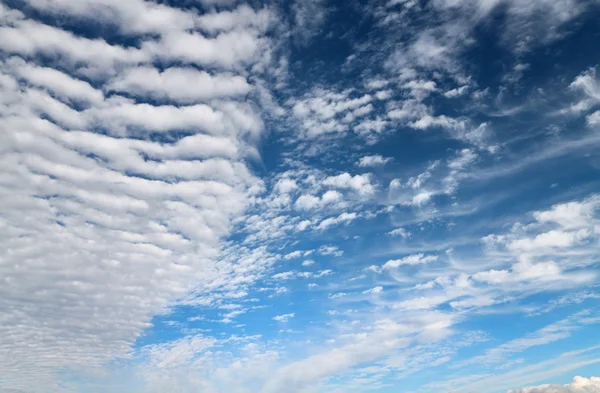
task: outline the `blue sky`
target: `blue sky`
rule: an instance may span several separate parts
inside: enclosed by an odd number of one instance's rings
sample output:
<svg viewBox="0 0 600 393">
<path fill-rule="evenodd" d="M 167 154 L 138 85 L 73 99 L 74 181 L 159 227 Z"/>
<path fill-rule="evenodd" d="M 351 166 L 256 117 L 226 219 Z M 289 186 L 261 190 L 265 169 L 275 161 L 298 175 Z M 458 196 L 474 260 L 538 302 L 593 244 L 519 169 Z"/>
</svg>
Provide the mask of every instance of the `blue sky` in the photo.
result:
<svg viewBox="0 0 600 393">
<path fill-rule="evenodd" d="M 600 393 L 599 289 L 600 193 L 600 99 L 599 2 L 591 0 L 435 0 L 335 1 L 140 0 L 4 0 L 0 10 L 0 393 L 74 392 L 289 393 L 396 392 L 533 393 Z"/>
</svg>

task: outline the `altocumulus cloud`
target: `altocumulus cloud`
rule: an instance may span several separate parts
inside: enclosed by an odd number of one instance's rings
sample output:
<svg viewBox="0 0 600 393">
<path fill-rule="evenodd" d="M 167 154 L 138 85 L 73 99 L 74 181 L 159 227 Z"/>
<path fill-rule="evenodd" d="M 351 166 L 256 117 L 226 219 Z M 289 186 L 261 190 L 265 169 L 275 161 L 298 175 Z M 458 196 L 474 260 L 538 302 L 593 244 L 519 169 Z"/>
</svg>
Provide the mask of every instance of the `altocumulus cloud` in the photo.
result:
<svg viewBox="0 0 600 393">
<path fill-rule="evenodd" d="M 137 47 L 109 42 L 99 36 L 89 38 L 53 24 L 30 19 L 20 11 L 0 4 L 1 75 L 0 134 L 2 214 L 0 224 L 2 254 L 0 296 L 0 384 L 40 391 L 60 390 L 55 381 L 57 369 L 94 368 L 114 359 L 131 357 L 131 345 L 150 324 L 151 317 L 196 287 L 209 291 L 223 290 L 222 296 L 234 296 L 239 286 L 225 284 L 238 275 L 252 277 L 256 272 L 239 273 L 225 263 L 214 265 L 221 250 L 220 240 L 229 234 L 232 218 L 240 214 L 253 194 L 262 187 L 245 163 L 263 129 L 262 121 L 246 97 L 255 89 L 249 78 L 262 78 L 258 69 L 271 47 L 264 36 L 269 27 L 271 14 L 267 9 L 257 12 L 244 5 L 227 12 L 202 14 L 138 0 L 123 2 L 107 1 L 30 1 L 30 9 L 84 23 L 93 19 L 116 28 L 118 35 L 139 40 Z M 178 61 L 178 66 L 158 68 L 154 66 Z M 190 341 L 189 348 L 198 348 L 197 341 Z"/>
</svg>

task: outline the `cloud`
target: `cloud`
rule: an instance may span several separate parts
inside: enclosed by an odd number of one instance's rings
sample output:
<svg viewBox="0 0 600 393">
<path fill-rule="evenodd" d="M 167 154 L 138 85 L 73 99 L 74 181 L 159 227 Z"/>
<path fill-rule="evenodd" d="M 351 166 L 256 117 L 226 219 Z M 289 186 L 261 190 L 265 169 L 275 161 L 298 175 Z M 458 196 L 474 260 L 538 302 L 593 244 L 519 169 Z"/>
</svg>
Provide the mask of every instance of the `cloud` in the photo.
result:
<svg viewBox="0 0 600 393">
<path fill-rule="evenodd" d="M 336 225 L 342 224 L 347 224 L 352 221 L 359 217 L 356 213 L 347 213 L 345 212 L 335 217 L 330 217 L 323 220 L 315 227 L 319 230 L 324 230 Z"/>
<path fill-rule="evenodd" d="M 65 14 L 75 17 L 99 20 L 115 27 L 128 34 L 163 32 L 175 29 L 189 29 L 194 27 L 195 15 L 179 9 L 160 4 L 149 4 L 145 1 L 135 0 L 125 3 L 112 0 L 100 0 L 96 1 L 86 0 L 75 3 L 64 0 L 53 1 L 47 0 L 29 0 L 27 4 L 45 12 L 57 15 Z"/>
<path fill-rule="evenodd" d="M 329 190 L 324 193 L 321 197 L 305 194 L 299 196 L 295 203 L 295 208 L 302 210 L 310 210 L 324 207 L 328 205 L 334 205 L 339 202 L 343 199 L 343 195 L 335 190 Z"/>
<path fill-rule="evenodd" d="M 382 286 L 378 286 L 370 289 L 366 290 L 361 293 L 366 294 L 378 294 L 382 292 L 383 291 L 383 287 Z"/>
<path fill-rule="evenodd" d="M 435 1 L 425 6 L 412 0 L 330 7 L 325 1 L 294 1 L 287 7 L 239 5 L 232 0 L 204 0 L 179 8 L 172 2 L 97 0 L 29 0 L 0 7 L 0 144 L 2 206 L 0 210 L 0 310 L 0 366 L 3 386 L 26 391 L 97 391 L 190 392 L 307 392 L 316 389 L 333 392 L 378 390 L 430 366 L 443 373 L 462 347 L 484 340 L 485 333 L 470 332 L 471 317 L 503 312 L 508 302 L 530 314 L 565 305 L 581 305 L 594 294 L 562 299 L 561 294 L 595 282 L 599 228 L 597 195 L 535 210 L 506 225 L 483 216 L 474 194 L 483 199 L 503 184 L 488 182 L 480 193 L 479 167 L 521 157 L 520 144 L 542 136 L 525 133 L 514 140 L 496 130 L 513 130 L 510 118 L 487 119 L 497 89 L 483 85 L 463 56 L 478 38 L 472 33 L 498 15 L 500 43 L 521 57 L 501 65 L 513 71 L 501 83 L 519 80 L 528 49 L 563 37 L 562 26 L 584 12 L 588 5 L 572 0 L 553 5 L 543 0 L 524 5 L 514 1 Z M 578 320 L 559 321 L 499 345 L 477 364 L 556 342 L 595 322 L 596 316 L 580 314 Z M 574 80 L 570 91 L 583 97 L 581 112 L 590 127 L 596 126 L 595 73 L 589 69 Z M 339 36 L 344 20 L 327 25 L 328 15 L 348 11 L 367 18 Z M 530 203 L 511 187 L 514 214 Z M 332 45 L 342 50 L 324 60 L 318 52 Z M 279 328 L 293 319 L 299 331 Z M 251 321 L 258 321 L 258 334 L 250 336 Z M 295 319 L 300 309 L 311 310 L 304 318 Z M 501 92 L 514 94 L 509 82 Z M 271 306 L 273 313 L 256 312 Z"/>
<path fill-rule="evenodd" d="M 295 313 L 288 313 L 290 314 L 285 314 L 276 316 L 272 318 L 275 321 L 285 323 L 289 321 L 289 319 L 293 318 L 295 317 Z"/>
<path fill-rule="evenodd" d="M 407 229 L 401 228 L 397 228 L 389 232 L 387 232 L 387 235 L 395 237 L 398 236 L 402 236 L 400 237 L 406 238 L 410 237 L 411 233 L 406 230 Z"/>
<path fill-rule="evenodd" d="M 442 332 L 449 321 L 447 316 L 433 313 L 426 315 L 415 315 L 408 321 L 401 323 L 394 323 L 388 320 L 375 321 L 370 334 L 362 335 L 351 335 L 344 344 L 336 346 L 330 349 L 323 349 L 319 353 L 281 367 L 267 382 L 264 386 L 262 392 L 266 393 L 277 392 L 284 388 L 291 392 L 299 392 L 317 382 L 322 381 L 343 370 L 378 359 L 385 354 L 405 347 L 415 339 L 415 335 L 419 333 L 431 333 Z"/>
<path fill-rule="evenodd" d="M 434 255 L 414 254 L 400 259 L 392 260 L 387 261 L 382 267 L 383 270 L 398 268 L 398 267 L 403 266 L 418 265 L 425 264 L 437 261 L 438 257 Z"/>
<path fill-rule="evenodd" d="M 223 74 L 211 75 L 205 71 L 201 71 L 191 68 L 171 67 L 161 72 L 153 67 L 135 67 L 122 73 L 111 81 L 107 88 L 111 90 L 128 93 L 134 95 L 148 97 L 160 100 L 165 99 L 181 103 L 191 103 L 201 101 L 205 101 L 216 98 L 242 96 L 248 93 L 251 88 L 244 77 L 237 75 L 231 75 Z"/>
<path fill-rule="evenodd" d="M 581 253 L 579 258 L 591 251 L 598 235 L 595 229 L 598 221 L 597 212 L 599 205 L 597 195 L 592 195 L 582 201 L 573 201 L 553 206 L 547 210 L 531 212 L 534 220 L 527 225 L 515 225 L 510 233 L 498 236 L 494 235 L 481 239 L 493 248 L 504 247 L 511 252 L 525 258 L 524 263 L 533 258 L 539 259 L 546 258 L 561 259 L 562 254 L 567 255 L 572 248 L 578 247 Z M 547 262 L 548 267 L 553 262 Z"/>
<path fill-rule="evenodd" d="M 319 254 L 324 255 L 342 256 L 343 254 L 343 250 L 340 250 L 337 246 L 331 245 L 323 245 L 325 246 L 321 246 L 318 250 Z"/>
<path fill-rule="evenodd" d="M 590 221 L 594 221 L 595 213 L 600 207 L 600 199 L 594 195 L 584 200 L 568 202 L 555 205 L 549 210 L 533 212 L 533 215 L 537 221 L 544 223 L 555 223 L 564 228 L 571 229 L 584 228 L 589 225 Z"/>
<path fill-rule="evenodd" d="M 103 68 L 111 71 L 115 64 L 120 63 L 131 64 L 150 60 L 151 54 L 141 49 L 135 48 L 127 48 L 115 45 L 111 45 L 101 39 L 89 39 L 77 36 L 67 31 L 30 20 L 26 19 L 20 14 L 12 27 L 4 26 L 0 28 L 0 46 L 5 52 L 30 57 L 38 55 L 54 56 L 59 55 L 65 60 L 72 64 L 83 63 L 96 70 Z"/>
<path fill-rule="evenodd" d="M 371 167 L 382 166 L 394 160 L 390 157 L 384 157 L 380 155 L 374 155 L 370 156 L 365 156 L 361 158 L 357 164 L 360 167 Z"/>
<path fill-rule="evenodd" d="M 351 90 L 347 90 L 340 92 L 322 89 L 315 89 L 302 98 L 293 100 L 289 103 L 291 107 L 294 118 L 299 122 L 307 138 L 316 138 L 330 134 L 337 134 L 344 133 L 349 130 L 350 124 L 356 123 L 356 120 L 366 115 L 372 111 L 372 107 L 370 104 L 373 98 L 370 94 L 366 94 L 358 96 L 352 94 Z"/>
<path fill-rule="evenodd" d="M 596 73 L 595 68 L 591 68 L 577 76 L 574 80 L 569 86 L 572 90 L 580 90 L 589 98 L 599 103 L 600 99 L 600 84 L 596 77 Z"/>
<path fill-rule="evenodd" d="M 588 325 L 600 323 L 600 319 L 588 311 L 582 311 L 566 318 L 555 322 L 525 336 L 507 342 L 497 347 L 487 350 L 484 355 L 474 357 L 460 363 L 460 365 L 469 364 L 494 363 L 504 362 L 513 354 L 522 352 L 530 348 L 546 345 L 550 343 L 568 338 L 576 331 Z"/>
<path fill-rule="evenodd" d="M 329 176 L 322 181 L 324 185 L 342 189 L 349 189 L 354 191 L 361 195 L 367 196 L 373 194 L 375 191 L 375 186 L 371 182 L 371 175 L 369 174 L 355 175 L 353 176 L 346 172 L 336 176 Z"/>
<path fill-rule="evenodd" d="M 579 244 L 589 238 L 592 234 L 587 230 L 582 228 L 581 230 L 569 232 L 556 230 L 552 230 L 538 235 L 533 238 L 518 239 L 511 242 L 508 246 L 511 249 L 517 251 L 521 250 L 522 251 L 534 252 L 538 250 L 545 250 L 553 248 L 559 248 L 570 247 L 574 245 Z"/>
<path fill-rule="evenodd" d="M 328 16 L 329 12 L 326 1 L 322 0 L 308 0 L 306 1 L 295 1 L 292 3 L 293 23 L 292 33 L 298 45 L 307 45 L 310 39 L 319 33 Z"/>
<path fill-rule="evenodd" d="M 596 111 L 588 116 L 587 117 L 586 119 L 589 126 L 593 126 L 600 125 L 600 111 Z"/>
<path fill-rule="evenodd" d="M 548 384 L 528 387 L 507 391 L 507 393 L 593 393 L 600 392 L 600 378 L 596 377 L 584 378 L 586 377 L 575 376 L 572 383 L 563 385 L 553 384 L 555 385 Z"/>
<path fill-rule="evenodd" d="M 3 383 L 36 391 L 55 391 L 59 385 L 58 370 L 86 368 L 87 375 L 118 359 L 132 358 L 132 347 L 155 316 L 175 304 L 218 304 L 226 299 L 245 297 L 247 286 L 266 276 L 277 258 L 261 247 L 253 249 L 240 245 L 224 245 L 223 241 L 231 232 L 235 219 L 242 215 L 263 184 L 252 173 L 245 159 L 264 130 L 262 120 L 253 103 L 235 101 L 250 91 L 249 77 L 258 82 L 257 73 L 239 70 L 252 65 L 269 47 L 262 34 L 268 9 L 256 13 L 240 10 L 243 15 L 257 18 L 226 32 L 228 15 L 213 14 L 199 19 L 195 12 L 141 1 L 121 2 L 109 0 L 73 2 L 34 0 L 27 3 L 45 15 L 39 20 L 27 19 L 23 13 L 0 5 L 0 47 L 6 57 L 0 62 L 0 82 L 3 92 L 1 117 L 2 186 L 3 206 L 0 220 L 2 255 L 0 274 L 8 280 L 0 288 L 0 308 L 7 310 L 0 318 L 0 365 Z M 68 30 L 70 24 L 48 25 L 54 14 L 84 24 L 90 18 L 138 41 L 136 46 L 119 45 L 120 39 L 86 38 Z M 156 364 L 175 368 L 214 339 L 189 338 L 160 348 L 164 356 Z M 189 68 L 186 64 L 169 67 L 176 59 L 201 65 L 206 71 Z M 224 322 L 240 316 L 242 309 L 223 314 Z M 216 35 L 208 37 L 194 29 L 197 23 Z M 245 269 L 234 268 L 242 260 Z M 160 72 L 151 65 L 163 64 Z M 169 100 L 164 106 L 155 100 Z"/>
</svg>

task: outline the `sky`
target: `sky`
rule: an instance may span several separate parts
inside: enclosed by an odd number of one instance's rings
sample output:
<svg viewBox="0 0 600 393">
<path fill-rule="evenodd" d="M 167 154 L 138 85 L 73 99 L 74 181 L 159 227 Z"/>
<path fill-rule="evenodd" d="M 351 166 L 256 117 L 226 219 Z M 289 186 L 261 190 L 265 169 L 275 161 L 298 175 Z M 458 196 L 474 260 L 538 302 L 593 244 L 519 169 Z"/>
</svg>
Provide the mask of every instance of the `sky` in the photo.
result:
<svg viewBox="0 0 600 393">
<path fill-rule="evenodd" d="M 600 29 L 598 0 L 256 0 L 3 0 L 0 4 L 0 393 L 405 393 L 600 393 Z"/>
</svg>

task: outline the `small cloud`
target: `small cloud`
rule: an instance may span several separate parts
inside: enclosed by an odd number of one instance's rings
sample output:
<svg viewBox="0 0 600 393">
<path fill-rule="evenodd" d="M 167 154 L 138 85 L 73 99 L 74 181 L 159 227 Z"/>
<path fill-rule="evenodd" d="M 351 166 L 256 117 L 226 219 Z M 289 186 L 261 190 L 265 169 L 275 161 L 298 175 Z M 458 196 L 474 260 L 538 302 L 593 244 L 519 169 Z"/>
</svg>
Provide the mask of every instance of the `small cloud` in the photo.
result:
<svg viewBox="0 0 600 393">
<path fill-rule="evenodd" d="M 411 233 L 406 230 L 403 228 L 399 228 L 395 229 L 386 233 L 389 236 L 396 237 L 401 236 L 399 237 L 407 238 L 411 236 Z"/>
<path fill-rule="evenodd" d="M 407 265 L 419 265 L 428 263 L 436 261 L 439 257 L 432 255 L 427 256 L 421 253 L 419 254 L 414 254 L 400 259 L 392 260 L 387 261 L 382 267 L 384 270 L 396 268 L 400 266 Z"/>
<path fill-rule="evenodd" d="M 342 256 L 344 252 L 337 247 L 338 246 L 328 245 L 322 245 L 318 250 L 319 254 L 324 255 L 329 255 L 338 256 L 336 257 Z"/>
<path fill-rule="evenodd" d="M 383 291 L 383 287 L 382 286 L 378 286 L 364 291 L 361 293 L 366 294 L 379 294 Z"/>
<path fill-rule="evenodd" d="M 394 160 L 390 157 L 384 157 L 380 155 L 373 155 L 371 156 L 366 156 L 361 158 L 357 164 L 360 167 L 369 167 L 382 166 Z"/>
<path fill-rule="evenodd" d="M 275 321 L 284 323 L 288 322 L 288 320 L 295 317 L 295 313 L 288 313 L 290 314 L 285 314 L 276 316 L 271 319 L 274 320 L 276 320 Z"/>
<path fill-rule="evenodd" d="M 292 252 L 285 255 L 284 258 L 286 260 L 288 260 L 300 257 L 303 255 L 303 252 L 298 250 L 293 252 Z"/>
</svg>

